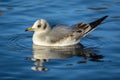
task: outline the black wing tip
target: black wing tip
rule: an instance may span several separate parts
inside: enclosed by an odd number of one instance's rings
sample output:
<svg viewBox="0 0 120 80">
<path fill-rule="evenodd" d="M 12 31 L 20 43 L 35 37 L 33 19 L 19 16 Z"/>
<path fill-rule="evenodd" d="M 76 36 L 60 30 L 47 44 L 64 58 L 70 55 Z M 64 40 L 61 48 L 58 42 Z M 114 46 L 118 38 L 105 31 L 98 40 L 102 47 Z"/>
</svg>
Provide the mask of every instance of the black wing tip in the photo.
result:
<svg viewBox="0 0 120 80">
<path fill-rule="evenodd" d="M 109 16 L 107 15 L 105 16 L 103 16 L 103 18 L 107 18 Z"/>
<path fill-rule="evenodd" d="M 97 26 L 109 16 L 107 15 L 105 16 L 103 16 L 103 17 L 96 20 L 90 23 L 89 23 L 92 28 L 95 28 Z"/>
<path fill-rule="evenodd" d="M 108 15 L 104 16 L 101 18 L 102 21 L 108 17 Z"/>
</svg>

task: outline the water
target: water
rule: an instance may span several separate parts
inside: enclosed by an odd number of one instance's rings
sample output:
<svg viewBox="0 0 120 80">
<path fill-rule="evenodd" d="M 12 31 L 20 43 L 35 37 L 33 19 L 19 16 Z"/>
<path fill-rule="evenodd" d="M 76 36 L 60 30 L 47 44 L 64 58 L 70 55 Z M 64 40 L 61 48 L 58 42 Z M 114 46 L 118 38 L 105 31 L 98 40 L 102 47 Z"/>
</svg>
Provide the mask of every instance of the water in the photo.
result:
<svg viewBox="0 0 120 80">
<path fill-rule="evenodd" d="M 120 41 L 120 26 L 119 28 L 120 22 L 120 1 L 116 0 L 98 0 L 94 1 L 84 0 L 57 0 L 53 1 L 47 0 L 34 0 L 36 1 L 28 0 L 23 1 L 19 0 L 0 0 L 0 58 L 0 80 L 81 80 L 103 80 L 107 79 L 112 80 L 120 80 L 120 59 L 119 61 L 120 55 L 120 45 L 119 47 Z M 51 23 L 49 24 L 54 25 L 58 23 L 61 24 L 72 25 L 79 22 L 90 22 L 94 20 L 103 16 L 105 15 L 109 15 L 109 16 L 96 30 L 91 33 L 81 41 L 81 44 L 76 46 L 64 47 L 63 48 L 59 47 L 50 48 L 48 47 L 41 47 L 32 45 L 32 43 L 31 38 L 33 33 L 31 32 L 27 32 L 29 33 L 24 32 L 25 29 L 33 24 L 35 20 L 39 19 L 40 18 L 44 18 L 46 19 Z"/>
</svg>

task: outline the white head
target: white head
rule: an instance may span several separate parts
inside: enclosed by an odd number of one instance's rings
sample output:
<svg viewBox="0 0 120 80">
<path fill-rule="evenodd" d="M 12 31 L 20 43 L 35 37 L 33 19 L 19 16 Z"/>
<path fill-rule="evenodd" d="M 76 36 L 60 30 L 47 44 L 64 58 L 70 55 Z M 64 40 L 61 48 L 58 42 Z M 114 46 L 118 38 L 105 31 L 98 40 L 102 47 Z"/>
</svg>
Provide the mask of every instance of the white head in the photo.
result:
<svg viewBox="0 0 120 80">
<path fill-rule="evenodd" d="M 34 31 L 38 33 L 45 33 L 49 31 L 51 29 L 48 22 L 44 19 L 39 19 L 41 20 L 37 20 L 33 25 L 31 28 L 27 28 L 26 31 Z"/>
</svg>

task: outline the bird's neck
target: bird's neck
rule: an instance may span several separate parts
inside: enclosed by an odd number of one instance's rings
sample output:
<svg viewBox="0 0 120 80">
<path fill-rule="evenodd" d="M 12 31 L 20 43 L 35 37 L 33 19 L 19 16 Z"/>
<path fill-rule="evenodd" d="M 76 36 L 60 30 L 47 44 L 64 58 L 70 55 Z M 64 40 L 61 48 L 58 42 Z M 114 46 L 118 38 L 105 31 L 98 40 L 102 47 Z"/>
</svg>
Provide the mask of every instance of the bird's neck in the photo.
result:
<svg viewBox="0 0 120 80">
<path fill-rule="evenodd" d="M 33 37 L 33 38 L 38 39 L 36 38 L 40 39 L 45 37 L 46 34 L 47 36 L 48 32 L 42 33 L 38 32 L 34 32 Z"/>
<path fill-rule="evenodd" d="M 40 44 L 44 44 L 44 43 L 46 39 L 46 35 L 49 33 L 39 33 L 35 32 L 33 35 L 32 39 L 34 44 L 39 45 Z"/>
<path fill-rule="evenodd" d="M 37 45 L 38 43 L 38 45 L 41 44 L 39 45 L 43 44 L 47 44 L 45 42 L 47 41 L 46 36 L 47 38 L 46 34 L 47 36 L 51 30 L 51 28 L 48 23 L 48 26 L 46 30 L 42 32 L 43 31 L 36 31 L 34 32 L 33 36 L 32 40 L 33 38 L 33 43 Z"/>
</svg>

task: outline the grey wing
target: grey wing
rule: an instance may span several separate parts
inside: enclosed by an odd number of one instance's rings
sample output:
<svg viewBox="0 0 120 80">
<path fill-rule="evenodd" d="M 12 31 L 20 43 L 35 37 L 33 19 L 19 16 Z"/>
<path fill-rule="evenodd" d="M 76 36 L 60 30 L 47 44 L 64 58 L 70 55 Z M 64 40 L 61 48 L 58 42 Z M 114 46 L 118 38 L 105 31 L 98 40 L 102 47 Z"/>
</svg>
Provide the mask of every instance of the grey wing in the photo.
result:
<svg viewBox="0 0 120 80">
<path fill-rule="evenodd" d="M 79 23 L 74 25 L 75 28 L 73 29 L 70 27 L 65 26 L 61 25 L 57 26 L 51 30 L 51 31 L 48 35 L 48 36 L 50 39 L 51 40 L 55 41 L 59 40 L 63 40 L 65 38 L 63 37 L 69 38 L 70 37 L 72 39 L 76 39 L 74 40 L 78 41 L 82 38 L 84 37 L 98 26 L 102 21 L 108 17 L 109 16 L 103 16 L 103 17 L 96 20 L 92 22 L 87 24 L 88 23 Z"/>
<path fill-rule="evenodd" d="M 65 36 L 71 34 L 73 30 L 71 29 L 73 28 L 63 25 L 59 25 L 55 26 L 49 33 L 48 36 L 50 40 L 55 41 L 61 39 Z"/>
<path fill-rule="evenodd" d="M 90 30 L 90 26 L 88 24 L 84 23 L 82 23 L 74 25 L 75 28 L 74 29 L 71 27 L 69 27 L 61 25 L 54 27 L 49 33 L 47 37 L 48 37 L 50 42 L 54 42 L 54 43 L 65 39 L 66 38 L 70 38 L 72 40 L 76 40 L 77 41 L 84 36 L 85 33 L 89 30 Z"/>
</svg>

